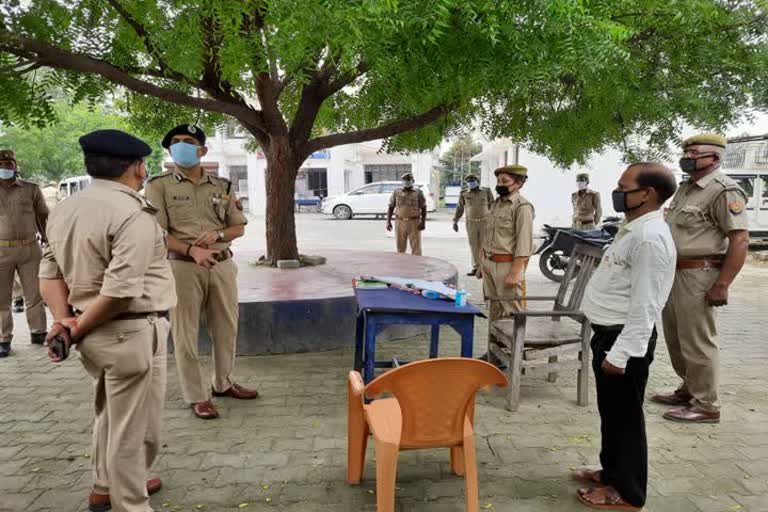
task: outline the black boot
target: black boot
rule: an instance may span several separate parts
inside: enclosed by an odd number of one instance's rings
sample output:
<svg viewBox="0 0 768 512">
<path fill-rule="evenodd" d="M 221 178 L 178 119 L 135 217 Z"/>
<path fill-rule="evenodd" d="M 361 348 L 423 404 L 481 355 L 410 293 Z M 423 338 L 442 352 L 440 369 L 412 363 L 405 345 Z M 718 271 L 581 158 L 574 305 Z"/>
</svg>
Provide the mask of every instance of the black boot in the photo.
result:
<svg viewBox="0 0 768 512">
<path fill-rule="evenodd" d="M 47 332 L 43 332 L 41 333 L 32 333 L 31 336 L 31 343 L 34 344 L 40 345 L 44 344 L 47 334 Z"/>
<path fill-rule="evenodd" d="M 13 304 L 13 312 L 16 313 L 20 313 L 24 311 L 24 299 L 21 297 L 14 299 Z"/>
<path fill-rule="evenodd" d="M 477 267 L 474 267 L 471 271 L 467 273 L 467 276 L 475 276 L 477 273 Z"/>
<path fill-rule="evenodd" d="M 0 358 L 8 357 L 10 354 L 10 349 L 11 343 L 9 342 L 0 342 Z"/>
</svg>

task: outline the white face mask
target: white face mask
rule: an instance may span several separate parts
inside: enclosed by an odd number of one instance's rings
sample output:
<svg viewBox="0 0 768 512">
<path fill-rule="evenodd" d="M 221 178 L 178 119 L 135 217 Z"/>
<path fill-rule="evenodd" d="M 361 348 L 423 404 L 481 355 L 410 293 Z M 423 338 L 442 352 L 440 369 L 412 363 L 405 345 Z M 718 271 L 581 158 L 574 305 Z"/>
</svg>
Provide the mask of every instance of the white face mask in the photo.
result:
<svg viewBox="0 0 768 512">
<path fill-rule="evenodd" d="M 409 180 L 404 180 L 402 183 L 405 189 L 406 188 L 412 188 L 414 184 L 414 182 Z"/>
<path fill-rule="evenodd" d="M 16 171 L 14 169 L 4 168 L 0 168 L 0 179 L 6 180 L 13 179 Z"/>
<path fill-rule="evenodd" d="M 586 190 L 588 185 L 588 182 L 584 181 L 577 181 L 577 186 L 579 190 Z"/>
</svg>

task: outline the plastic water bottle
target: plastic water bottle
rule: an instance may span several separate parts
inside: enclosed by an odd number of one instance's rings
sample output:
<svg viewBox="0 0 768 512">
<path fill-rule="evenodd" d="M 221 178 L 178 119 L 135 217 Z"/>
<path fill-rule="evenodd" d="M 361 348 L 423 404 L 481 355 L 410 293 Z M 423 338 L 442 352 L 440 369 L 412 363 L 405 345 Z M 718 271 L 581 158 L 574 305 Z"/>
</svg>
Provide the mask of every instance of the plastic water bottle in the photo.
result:
<svg viewBox="0 0 768 512">
<path fill-rule="evenodd" d="M 458 307 L 465 307 L 467 304 L 467 294 L 466 290 L 458 290 L 456 291 L 455 302 L 455 306 Z"/>
</svg>

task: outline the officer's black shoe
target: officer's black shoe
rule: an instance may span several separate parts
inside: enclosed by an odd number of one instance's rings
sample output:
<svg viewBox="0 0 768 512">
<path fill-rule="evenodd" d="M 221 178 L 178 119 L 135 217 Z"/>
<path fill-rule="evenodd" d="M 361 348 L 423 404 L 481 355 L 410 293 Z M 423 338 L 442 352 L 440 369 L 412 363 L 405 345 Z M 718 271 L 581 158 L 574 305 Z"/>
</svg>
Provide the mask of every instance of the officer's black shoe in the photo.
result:
<svg viewBox="0 0 768 512">
<path fill-rule="evenodd" d="M 475 276 L 477 273 L 477 268 L 473 268 L 470 272 L 467 273 L 467 276 Z"/>
<path fill-rule="evenodd" d="M 40 345 L 44 344 L 47 335 L 47 331 L 42 333 L 32 333 L 31 336 L 31 343 L 34 344 Z"/>
<path fill-rule="evenodd" d="M 10 350 L 11 343 L 9 342 L 0 342 L 0 358 L 8 357 L 10 354 L 11 348 Z"/>
<path fill-rule="evenodd" d="M 22 298 L 18 298 L 13 301 L 13 312 L 16 313 L 20 313 L 24 311 L 24 299 Z"/>
</svg>

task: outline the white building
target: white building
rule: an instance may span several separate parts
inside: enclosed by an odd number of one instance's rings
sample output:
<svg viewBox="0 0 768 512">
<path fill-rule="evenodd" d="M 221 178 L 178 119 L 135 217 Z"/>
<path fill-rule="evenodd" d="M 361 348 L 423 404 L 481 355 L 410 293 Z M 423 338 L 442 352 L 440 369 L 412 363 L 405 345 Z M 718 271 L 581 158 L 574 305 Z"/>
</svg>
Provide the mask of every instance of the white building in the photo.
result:
<svg viewBox="0 0 768 512">
<path fill-rule="evenodd" d="M 314 153 L 303 164 L 296 182 L 296 197 L 303 199 L 333 196 L 348 192 L 368 183 L 387 180 L 398 180 L 405 171 L 413 173 L 416 182 L 429 184 L 433 193 L 437 193 L 437 181 L 432 179 L 439 155 L 437 151 L 405 154 L 388 154 L 381 151 L 381 141 L 374 141 L 365 143 L 334 147 Z M 232 180 L 237 188 L 239 196 L 250 212 L 257 214 L 263 214 L 266 202 L 265 187 L 265 174 L 267 162 L 263 152 L 248 152 L 245 147 L 250 139 L 244 133 L 219 131 L 206 140 L 209 151 L 203 161 L 204 167 Z"/>
</svg>

